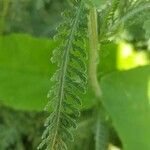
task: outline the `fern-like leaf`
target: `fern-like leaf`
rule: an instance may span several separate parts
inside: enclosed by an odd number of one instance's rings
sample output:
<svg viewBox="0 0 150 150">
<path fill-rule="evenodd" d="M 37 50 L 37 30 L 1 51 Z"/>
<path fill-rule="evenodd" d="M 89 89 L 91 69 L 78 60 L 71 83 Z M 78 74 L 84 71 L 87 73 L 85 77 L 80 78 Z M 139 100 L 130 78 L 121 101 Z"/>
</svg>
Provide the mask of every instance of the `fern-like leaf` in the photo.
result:
<svg viewBox="0 0 150 150">
<path fill-rule="evenodd" d="M 125 23 L 130 19 L 132 18 L 137 14 L 144 11 L 150 10 L 150 1 L 141 1 L 136 3 L 132 5 L 131 4 L 131 8 L 129 7 L 126 12 L 127 13 L 123 15 L 121 19 L 120 17 L 117 22 L 116 20 L 116 22 L 111 28 L 111 30 L 115 30 L 114 31 L 118 28 L 120 24 Z"/>
<path fill-rule="evenodd" d="M 106 10 L 103 11 L 105 11 L 104 14 L 103 21 L 101 27 L 101 32 L 100 30 L 101 34 L 101 38 L 104 38 L 102 37 L 106 36 L 106 34 L 110 31 L 107 31 L 111 29 L 110 28 L 113 24 L 115 20 L 115 14 L 117 10 L 120 3 L 120 0 L 112 0 L 112 2 L 108 5 L 107 6 Z"/>
<path fill-rule="evenodd" d="M 118 32 L 118 31 L 123 24 L 124 26 L 126 22 L 128 27 L 129 26 L 129 22 L 128 21 L 134 17 L 139 13 L 141 14 L 141 12 L 148 11 L 150 10 L 150 1 L 148 0 L 143 0 L 131 1 L 121 0 L 123 1 L 117 0 L 113 0 L 110 5 L 109 4 L 106 10 L 103 15 L 103 19 L 104 17 L 101 27 L 101 32 L 100 36 L 101 38 L 101 42 L 102 42 L 106 41 L 112 37 L 114 37 Z M 131 22 L 137 21 L 139 21 L 134 18 Z"/>
<path fill-rule="evenodd" d="M 52 62 L 57 62 L 59 68 L 56 72 L 52 78 L 54 85 L 48 95 L 50 101 L 46 107 L 47 111 L 51 105 L 51 100 L 53 104 L 53 111 L 47 119 L 45 123 L 46 128 L 42 136 L 43 142 L 39 145 L 38 149 L 44 148 L 47 150 L 67 150 L 66 140 L 73 140 L 73 136 L 71 132 L 70 133 L 70 128 L 75 128 L 77 127 L 75 118 L 80 115 L 77 104 L 81 104 L 81 99 L 77 96 L 77 91 L 81 92 L 85 92 L 86 76 L 86 70 L 85 59 L 86 53 L 83 46 L 84 44 L 84 38 L 86 34 L 85 31 L 85 26 L 81 22 L 82 19 L 83 21 L 86 17 L 84 13 L 83 2 L 81 1 L 79 6 L 76 9 L 75 15 L 71 15 L 71 12 L 63 14 L 65 18 L 65 22 L 59 26 L 58 31 L 59 29 L 58 35 L 54 38 L 60 40 L 60 45 L 53 53 Z"/>
</svg>

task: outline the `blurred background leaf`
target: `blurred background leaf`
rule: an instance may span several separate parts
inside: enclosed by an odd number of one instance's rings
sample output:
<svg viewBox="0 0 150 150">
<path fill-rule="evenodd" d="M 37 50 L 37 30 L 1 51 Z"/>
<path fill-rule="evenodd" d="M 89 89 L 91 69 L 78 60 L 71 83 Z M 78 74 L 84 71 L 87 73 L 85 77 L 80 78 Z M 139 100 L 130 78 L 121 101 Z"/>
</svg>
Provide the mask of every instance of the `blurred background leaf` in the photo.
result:
<svg viewBox="0 0 150 150">
<path fill-rule="evenodd" d="M 123 143 L 123 149 L 128 150 L 132 150 L 136 149 L 138 150 L 143 149 L 147 150 L 150 149 L 150 145 L 149 138 L 150 132 L 149 128 L 150 124 L 150 76 L 150 66 L 143 66 L 145 67 L 141 67 L 127 71 L 117 72 L 112 73 L 102 79 L 101 86 L 102 84 L 103 98 L 103 102 L 113 120 L 114 125 Z"/>
<path fill-rule="evenodd" d="M 57 0 L 11 0 L 0 0 L 0 21 L 2 18 L 4 24 L 6 24 L 1 27 L 2 32 L 6 34 L 7 32 L 7 34 L 11 32 L 24 33 L 28 33 L 37 36 L 41 36 L 45 37 L 45 36 L 49 37 L 53 35 L 54 35 L 56 26 L 57 26 L 60 21 L 62 20 L 60 15 L 64 8 L 69 9 L 69 5 L 68 5 L 67 1 Z"/>
<path fill-rule="evenodd" d="M 55 70 L 56 66 L 50 62 L 50 58 L 52 55 L 52 51 L 58 44 L 52 40 L 41 38 L 35 38 L 28 35 L 20 34 L 13 34 L 8 36 L 0 36 L 0 53 L 3 55 L 0 55 L 0 83 L 1 81 L 0 88 L 0 103 L 16 109 L 26 110 L 30 110 L 43 111 L 44 107 L 48 101 L 47 94 L 51 86 L 50 78 Z M 89 91 L 84 97 L 83 100 L 83 109 L 91 108 L 93 104 L 92 99 L 92 92 Z"/>
<path fill-rule="evenodd" d="M 146 33 L 146 37 L 149 38 L 150 36 L 150 18 L 148 21 L 147 19 L 144 23 L 143 28 L 144 28 Z"/>
</svg>

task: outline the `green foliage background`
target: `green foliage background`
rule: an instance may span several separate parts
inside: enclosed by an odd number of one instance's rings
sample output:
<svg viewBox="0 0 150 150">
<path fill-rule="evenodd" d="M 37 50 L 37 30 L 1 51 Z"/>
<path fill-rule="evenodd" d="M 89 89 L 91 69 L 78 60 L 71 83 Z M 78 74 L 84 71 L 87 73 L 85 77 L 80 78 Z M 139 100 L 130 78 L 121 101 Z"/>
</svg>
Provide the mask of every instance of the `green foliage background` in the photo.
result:
<svg viewBox="0 0 150 150">
<path fill-rule="evenodd" d="M 60 12 L 65 9 L 70 7 L 66 1 L 56 0 L 58 1 L 46 0 L 45 1 L 39 0 L 35 1 L 29 0 L 14 1 L 10 0 L 9 8 L 6 16 L 4 17 L 1 15 L 3 11 L 3 1 L 0 0 L 0 23 L 1 27 L 0 44 L 0 136 L 2 140 L 0 140 L 0 150 L 35 150 L 40 141 L 40 137 L 43 130 L 43 122 L 47 114 L 42 111 L 47 101 L 46 95 L 51 86 L 50 78 L 57 66 L 51 64 L 50 59 L 53 50 L 58 44 L 48 37 L 52 37 L 56 31 L 55 30 L 56 25 L 61 21 Z M 121 39 L 118 43 L 109 43 L 101 47 L 99 71 L 99 82 L 102 88 L 103 96 L 103 102 L 112 120 L 114 128 L 112 130 L 112 125 L 110 122 L 110 129 L 112 133 L 111 141 L 115 145 L 122 147 L 127 150 L 150 150 L 150 128 L 149 130 L 150 122 L 150 57 L 148 45 L 149 35 L 149 11 L 144 15 L 148 18 L 146 20 L 142 18 L 138 25 L 134 23 L 130 25 Z M 89 86 L 87 94 L 82 97 L 83 103 L 83 107 L 81 107 L 82 115 L 79 121 L 79 126 L 77 132 L 75 132 L 75 142 L 70 144 L 69 147 L 72 150 L 76 149 L 79 150 L 90 150 L 94 148 L 94 138 L 93 131 L 94 127 L 92 121 L 93 110 L 95 103 L 94 96 Z M 123 41 L 125 41 L 132 46 L 132 55 L 131 60 L 128 58 L 124 58 L 123 55 L 118 55 L 121 50 L 118 45 Z M 140 66 L 136 60 L 141 52 L 147 57 L 142 57 L 138 61 L 145 60 Z M 126 67 L 118 68 L 118 63 L 122 64 L 122 66 L 128 66 L 128 70 Z M 139 37 L 137 35 L 138 31 L 142 32 Z M 96 5 L 99 1 L 95 1 Z M 117 61 L 121 58 L 121 62 Z M 26 146 L 30 144 L 30 148 Z"/>
</svg>

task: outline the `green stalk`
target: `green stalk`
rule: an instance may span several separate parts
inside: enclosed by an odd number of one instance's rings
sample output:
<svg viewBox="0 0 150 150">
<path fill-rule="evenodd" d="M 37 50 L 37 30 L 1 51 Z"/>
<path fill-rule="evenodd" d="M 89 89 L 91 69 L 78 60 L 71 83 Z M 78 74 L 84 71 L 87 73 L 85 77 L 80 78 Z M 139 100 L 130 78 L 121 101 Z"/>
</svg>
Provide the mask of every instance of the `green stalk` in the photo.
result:
<svg viewBox="0 0 150 150">
<path fill-rule="evenodd" d="M 89 54 L 89 77 L 90 83 L 95 94 L 97 98 L 101 98 L 101 90 L 98 80 L 97 71 L 99 60 L 98 50 L 99 50 L 98 34 L 97 17 L 97 12 L 95 7 L 91 7 L 90 9 L 89 16 L 88 24 L 89 40 L 90 47 Z"/>
<path fill-rule="evenodd" d="M 95 150 L 99 150 L 100 149 L 104 150 L 108 149 L 108 146 L 109 142 L 107 130 L 108 130 L 107 124 L 105 124 L 106 118 L 106 112 L 100 100 L 101 100 L 102 94 L 100 85 L 98 81 L 98 77 L 97 72 L 98 72 L 99 56 L 99 48 L 98 31 L 97 12 L 95 7 L 91 7 L 89 14 L 89 19 L 88 26 L 90 50 L 89 51 L 89 75 L 90 83 L 95 94 L 96 98 L 96 105 L 94 114 L 96 121 L 95 140 Z"/>
</svg>

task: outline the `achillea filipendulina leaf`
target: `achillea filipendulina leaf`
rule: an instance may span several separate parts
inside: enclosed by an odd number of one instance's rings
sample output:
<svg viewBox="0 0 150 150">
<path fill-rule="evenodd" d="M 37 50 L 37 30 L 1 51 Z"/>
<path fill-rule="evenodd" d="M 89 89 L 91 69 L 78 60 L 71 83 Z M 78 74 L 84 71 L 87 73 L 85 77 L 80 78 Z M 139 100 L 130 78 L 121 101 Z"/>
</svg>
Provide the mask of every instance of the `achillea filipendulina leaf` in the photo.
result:
<svg viewBox="0 0 150 150">
<path fill-rule="evenodd" d="M 43 140 L 38 149 L 45 148 L 48 150 L 66 150 L 67 148 L 65 143 L 68 139 L 72 141 L 73 140 L 73 136 L 71 132 L 71 128 L 77 128 L 76 117 L 81 116 L 77 105 L 81 105 L 81 99 L 75 95 L 79 92 L 85 93 L 85 85 L 87 77 L 86 76 L 86 71 L 85 58 L 86 60 L 85 43 L 84 43 L 86 36 L 84 26 L 82 22 L 86 21 L 80 19 L 86 19 L 84 11 L 83 2 L 81 1 L 76 9 L 76 13 L 68 12 L 63 13 L 64 18 L 65 22 L 58 27 L 58 35 L 54 38 L 60 42 L 59 46 L 53 53 L 52 62 L 57 63 L 59 67 L 55 74 L 53 75 L 52 80 L 54 85 L 48 94 L 49 99 L 50 99 L 46 107 L 46 110 L 49 110 L 50 107 L 53 107 L 53 111 L 47 119 L 45 123 L 46 128 L 44 132 L 42 138 Z M 82 44 L 79 42 L 81 40 Z M 76 89 L 76 92 L 73 91 Z M 81 26 L 81 31 L 80 29 Z"/>
</svg>

